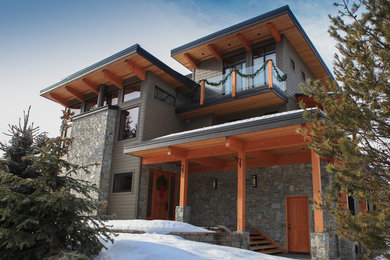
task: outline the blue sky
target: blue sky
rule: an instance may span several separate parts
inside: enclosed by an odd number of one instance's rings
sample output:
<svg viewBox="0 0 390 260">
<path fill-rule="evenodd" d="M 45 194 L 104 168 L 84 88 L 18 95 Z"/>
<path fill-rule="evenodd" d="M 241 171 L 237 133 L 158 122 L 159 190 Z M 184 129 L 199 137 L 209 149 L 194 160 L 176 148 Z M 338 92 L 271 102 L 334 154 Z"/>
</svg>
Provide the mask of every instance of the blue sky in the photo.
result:
<svg viewBox="0 0 390 260">
<path fill-rule="evenodd" d="M 7 140 L 3 134 L 8 128 L 7 124 L 15 124 L 29 105 L 32 105 L 31 119 L 52 137 L 58 134 L 62 106 L 38 96 L 40 90 L 89 65 L 130 46 L 137 43 L 177 71 L 186 74 L 190 72 L 170 57 L 170 50 L 198 38 L 288 4 L 330 69 L 333 55 L 335 51 L 334 44 L 327 32 L 329 25 L 328 14 L 335 14 L 336 10 L 331 0 L 299 0 L 295 1 L 275 0 L 248 0 L 196 1 L 152 0 L 146 1 L 102 0 L 34 0 L 0 0 L 0 71 L 2 100 L 0 114 L 0 141 Z"/>
</svg>

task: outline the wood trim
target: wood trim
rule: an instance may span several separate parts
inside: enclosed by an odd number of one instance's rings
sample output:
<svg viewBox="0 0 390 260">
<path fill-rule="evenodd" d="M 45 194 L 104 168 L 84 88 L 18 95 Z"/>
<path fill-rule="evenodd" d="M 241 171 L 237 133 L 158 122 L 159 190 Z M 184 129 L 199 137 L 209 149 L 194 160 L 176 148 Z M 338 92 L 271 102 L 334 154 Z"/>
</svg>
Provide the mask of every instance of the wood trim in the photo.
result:
<svg viewBox="0 0 390 260">
<path fill-rule="evenodd" d="M 208 46 L 207 46 L 210 51 L 213 55 L 218 61 L 222 61 L 222 57 L 221 53 L 217 50 L 213 44 L 208 44 Z"/>
<path fill-rule="evenodd" d="M 121 89 L 123 88 L 123 80 L 119 77 L 110 71 L 106 69 L 103 69 L 102 72 L 106 79 L 108 79 L 112 84 Z"/>
<path fill-rule="evenodd" d="M 170 155 L 181 158 L 186 158 L 187 156 L 187 151 L 183 149 L 173 146 L 169 146 L 168 149 L 167 155 L 172 156 Z"/>
<path fill-rule="evenodd" d="M 243 46 L 246 50 L 247 51 L 251 51 L 251 47 L 248 41 L 245 37 L 245 36 L 240 33 L 238 33 L 237 36 L 239 40 Z"/>
<path fill-rule="evenodd" d="M 312 170 L 313 190 L 313 200 L 315 204 L 322 205 L 322 195 L 321 180 L 320 159 L 319 155 L 317 154 L 312 150 L 311 151 Z M 313 205 L 314 210 L 314 214 L 315 232 L 322 232 L 324 231 L 323 224 L 323 214 L 322 209 L 317 206 L 318 205 Z"/>
<path fill-rule="evenodd" d="M 245 188 L 246 166 L 246 159 L 245 152 L 241 151 L 238 154 L 237 164 L 238 170 L 237 192 L 237 231 L 244 231 L 245 229 L 245 197 Z"/>
<path fill-rule="evenodd" d="M 53 93 L 49 93 L 49 95 L 51 98 L 65 107 L 68 107 L 69 106 L 69 102 L 64 98 L 60 96 L 57 94 Z"/>
<path fill-rule="evenodd" d="M 84 85 L 88 87 L 89 89 L 97 94 L 99 94 L 99 88 L 98 84 L 97 84 L 90 80 L 86 78 L 84 78 L 81 80 L 84 84 Z"/>
<path fill-rule="evenodd" d="M 205 80 L 201 80 L 200 96 L 200 105 L 204 105 L 205 95 Z"/>
<path fill-rule="evenodd" d="M 188 159 L 182 159 L 181 161 L 181 165 L 180 184 L 180 192 L 179 205 L 182 206 L 187 206 L 187 196 L 188 180 L 189 164 Z"/>
<path fill-rule="evenodd" d="M 215 167 L 223 169 L 226 165 L 226 163 L 225 162 L 221 160 L 208 157 L 205 158 L 193 159 L 191 161 L 204 165 L 212 167 Z"/>
<path fill-rule="evenodd" d="M 129 60 L 125 60 L 124 62 L 125 62 L 129 70 L 135 74 L 136 76 L 142 80 L 146 80 L 146 71 Z"/>
<path fill-rule="evenodd" d="M 237 138 L 232 136 L 228 136 L 227 138 L 226 136 L 225 143 L 226 147 L 227 147 L 235 151 L 239 152 L 244 150 L 244 143 L 242 141 Z"/>
<path fill-rule="evenodd" d="M 196 59 L 191 56 L 192 55 L 188 53 L 184 53 L 184 56 L 187 61 L 191 64 L 193 68 L 198 69 L 199 63 Z"/>
<path fill-rule="evenodd" d="M 81 93 L 74 89 L 69 86 L 65 86 L 65 90 L 69 93 L 75 98 L 79 101 L 82 102 L 84 102 L 85 98 Z"/>
<path fill-rule="evenodd" d="M 272 68 L 273 70 L 272 61 L 273 60 L 269 60 L 267 65 L 268 67 L 268 85 L 270 89 L 273 89 L 273 73 Z"/>
<path fill-rule="evenodd" d="M 234 99 L 237 95 L 237 72 L 238 71 L 234 70 L 232 72 L 232 96 Z"/>
<path fill-rule="evenodd" d="M 281 41 L 281 37 L 279 31 L 275 28 L 274 24 L 270 22 L 270 23 L 267 24 L 268 29 L 271 33 L 276 42 L 280 42 Z"/>
</svg>

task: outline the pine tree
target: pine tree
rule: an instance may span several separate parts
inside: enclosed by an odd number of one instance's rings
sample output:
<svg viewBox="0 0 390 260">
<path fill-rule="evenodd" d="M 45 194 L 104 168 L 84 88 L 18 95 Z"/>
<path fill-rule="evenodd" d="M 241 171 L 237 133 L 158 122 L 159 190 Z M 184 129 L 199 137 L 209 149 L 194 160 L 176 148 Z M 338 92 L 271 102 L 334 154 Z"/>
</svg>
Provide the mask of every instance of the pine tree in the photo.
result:
<svg viewBox="0 0 390 260">
<path fill-rule="evenodd" d="M 332 189 L 327 192 L 326 200 L 322 207 L 330 212 L 334 217 L 338 225 L 337 232 L 343 237 L 356 243 L 361 242 L 368 255 L 375 251 L 387 252 L 390 248 L 390 141 L 390 2 L 386 0 L 368 0 L 351 3 L 345 1 L 335 4 L 339 9 L 338 16 L 330 17 L 332 24 L 329 30 L 331 36 L 338 42 L 337 47 L 340 55 L 335 55 L 334 66 L 335 81 L 329 81 L 326 85 L 318 81 L 313 83 L 309 81 L 310 88 L 305 90 L 305 94 L 314 97 L 317 102 L 321 104 L 323 112 L 306 112 L 306 117 L 313 121 L 311 129 L 305 133 L 310 136 L 308 145 L 324 158 L 334 158 L 326 169 L 333 177 Z M 344 194 L 356 199 L 361 203 L 368 202 L 373 210 L 367 210 L 355 215 L 344 206 L 340 198 Z"/>
<path fill-rule="evenodd" d="M 80 166 L 72 164 L 64 160 L 68 152 L 66 147 L 70 145 L 71 140 L 62 136 L 68 127 L 67 122 L 70 116 L 69 111 L 64 113 L 61 136 L 56 138 L 48 138 L 43 134 L 39 133 L 39 129 L 29 124 L 29 111 L 24 116 L 24 124 L 10 126 L 9 134 L 12 135 L 9 144 L 1 143 L 0 148 L 4 153 L 4 159 L 0 161 L 0 259 L 87 259 L 99 253 L 103 246 L 99 239 L 111 240 L 107 230 L 97 214 L 102 204 L 90 197 L 90 192 L 98 192 L 97 187 L 88 182 L 72 178 L 82 171 L 89 173 L 87 166 Z"/>
</svg>

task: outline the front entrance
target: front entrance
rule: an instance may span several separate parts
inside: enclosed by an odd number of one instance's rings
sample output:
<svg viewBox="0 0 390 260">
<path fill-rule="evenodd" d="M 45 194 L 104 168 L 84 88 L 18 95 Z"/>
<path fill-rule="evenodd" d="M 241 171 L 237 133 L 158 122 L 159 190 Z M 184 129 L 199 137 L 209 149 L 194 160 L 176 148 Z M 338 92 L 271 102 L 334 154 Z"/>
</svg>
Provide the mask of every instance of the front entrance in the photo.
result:
<svg viewBox="0 0 390 260">
<path fill-rule="evenodd" d="M 175 220 L 175 209 L 177 205 L 177 191 L 178 187 L 177 183 L 177 174 L 154 169 L 150 169 L 149 174 L 148 190 L 147 209 L 147 219 L 152 219 Z"/>
<path fill-rule="evenodd" d="M 287 239 L 287 244 L 288 252 L 310 252 L 310 244 L 309 221 L 309 201 L 307 196 L 295 196 L 293 197 L 287 197 L 286 199 Z"/>
</svg>

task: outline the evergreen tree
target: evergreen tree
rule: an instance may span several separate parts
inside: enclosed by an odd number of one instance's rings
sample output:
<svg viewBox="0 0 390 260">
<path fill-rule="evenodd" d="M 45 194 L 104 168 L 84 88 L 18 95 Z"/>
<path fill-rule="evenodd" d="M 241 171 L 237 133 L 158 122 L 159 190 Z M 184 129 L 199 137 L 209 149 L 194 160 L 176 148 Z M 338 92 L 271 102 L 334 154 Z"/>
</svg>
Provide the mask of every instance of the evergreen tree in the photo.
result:
<svg viewBox="0 0 390 260">
<path fill-rule="evenodd" d="M 72 177 L 81 171 L 88 173 L 88 167 L 75 165 L 64 160 L 68 152 L 66 147 L 70 145 L 71 140 L 64 137 L 70 112 L 65 112 L 61 129 L 61 136 L 56 138 L 48 138 L 44 135 L 39 133 L 39 129 L 29 124 L 29 111 L 24 116 L 24 124 L 10 126 L 9 132 L 11 139 L 8 144 L 1 143 L 0 148 L 4 153 L 4 159 L 0 161 L 0 259 L 88 259 L 94 255 L 98 254 L 103 246 L 99 239 L 111 240 L 106 229 L 97 214 L 102 204 L 90 197 L 90 192 L 98 192 L 97 187 L 86 181 L 79 180 Z"/>
<path fill-rule="evenodd" d="M 386 0 L 367 0 L 351 3 L 345 1 L 335 4 L 339 9 L 338 16 L 330 17 L 332 24 L 329 30 L 331 36 L 338 41 L 336 46 L 340 54 L 335 56 L 334 65 L 335 81 L 330 81 L 326 84 L 308 82 L 310 86 L 309 90 L 304 90 L 305 94 L 314 97 L 325 113 L 306 111 L 306 117 L 314 122 L 309 131 L 300 130 L 310 136 L 308 145 L 324 158 L 334 158 L 326 169 L 333 175 L 333 182 L 332 189 L 327 192 L 326 202 L 322 206 L 334 216 L 339 228 L 335 229 L 341 236 L 357 243 L 361 242 L 368 253 L 379 250 L 386 253 L 390 248 L 390 174 L 389 170 L 390 162 L 390 83 L 390 2 Z M 356 199 L 363 205 L 367 202 L 371 205 L 370 210 L 355 214 L 346 208 L 341 198 L 346 195 Z"/>
</svg>

